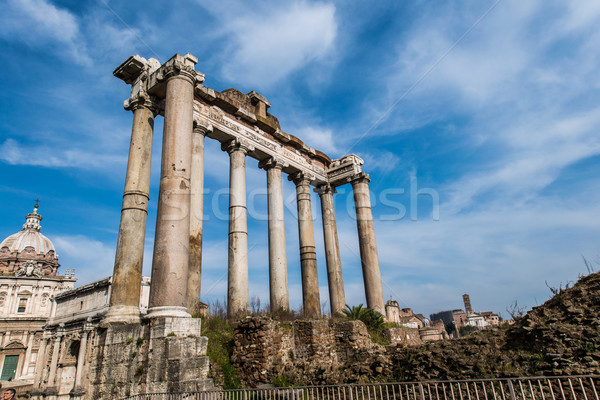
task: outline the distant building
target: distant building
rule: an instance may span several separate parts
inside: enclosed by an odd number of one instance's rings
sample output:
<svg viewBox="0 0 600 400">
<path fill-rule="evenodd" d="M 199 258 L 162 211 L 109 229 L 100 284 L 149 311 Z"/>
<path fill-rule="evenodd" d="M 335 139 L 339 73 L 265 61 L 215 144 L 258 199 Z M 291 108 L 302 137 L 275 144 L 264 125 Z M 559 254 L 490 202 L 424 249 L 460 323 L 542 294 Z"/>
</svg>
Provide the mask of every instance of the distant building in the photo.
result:
<svg viewBox="0 0 600 400">
<path fill-rule="evenodd" d="M 394 323 L 404 328 L 414 329 L 414 333 L 418 332 L 421 341 L 441 340 L 448 337 L 443 323 L 432 325 L 430 320 L 421 314 L 415 314 L 412 308 L 400 308 L 397 301 L 393 300 L 388 300 L 386 304 L 386 317 L 388 322 Z M 404 343 L 404 341 L 410 339 L 407 333 L 400 334 L 399 331 L 395 333 L 390 333 L 390 341 L 393 343 Z M 391 328 L 393 330 L 399 328 Z"/>
<path fill-rule="evenodd" d="M 487 312 L 482 312 L 480 313 L 488 324 L 493 327 L 498 326 L 500 325 L 502 320 L 499 315 L 496 314 L 490 311 L 485 311 Z"/>
<path fill-rule="evenodd" d="M 465 324 L 466 326 L 470 326 L 475 327 L 479 329 L 484 329 L 490 327 L 490 325 L 484 318 L 481 314 L 476 313 L 472 313 L 467 316 L 467 320 Z"/>
<path fill-rule="evenodd" d="M 40 232 L 42 216 L 37 213 L 38 205 L 36 204 L 32 213 L 26 215 L 26 221 L 21 231 L 9 236 L 0 243 L 0 378 L 3 386 L 25 386 L 33 383 L 44 326 L 53 312 L 53 298 L 63 292 L 73 288 L 75 279 L 73 270 L 66 269 L 66 274 L 60 277 L 57 273 L 60 266 L 54 245 L 49 239 Z"/>
<path fill-rule="evenodd" d="M 466 321 L 466 314 L 463 310 L 459 309 L 455 309 L 453 310 L 449 310 L 437 312 L 430 315 L 430 319 L 433 323 L 433 321 L 442 320 L 445 326 L 447 326 L 453 322 L 457 327 L 463 326 Z"/>
<path fill-rule="evenodd" d="M 468 294 L 463 294 L 463 301 L 465 309 L 466 314 L 468 315 L 473 313 L 473 310 L 471 304 L 470 298 Z"/>
</svg>

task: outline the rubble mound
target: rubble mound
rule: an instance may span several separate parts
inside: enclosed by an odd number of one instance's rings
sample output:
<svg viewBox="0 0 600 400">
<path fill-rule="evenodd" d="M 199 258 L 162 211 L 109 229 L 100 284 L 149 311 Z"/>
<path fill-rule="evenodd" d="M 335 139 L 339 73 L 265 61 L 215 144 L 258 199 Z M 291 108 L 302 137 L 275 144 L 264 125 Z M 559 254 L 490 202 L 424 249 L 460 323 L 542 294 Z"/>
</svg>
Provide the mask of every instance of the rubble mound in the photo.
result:
<svg viewBox="0 0 600 400">
<path fill-rule="evenodd" d="M 391 378 L 402 380 L 487 378 L 516 376 L 600 374 L 600 273 L 594 273 L 581 278 L 572 288 L 555 290 L 555 295 L 542 305 L 534 308 L 524 316 L 516 320 L 514 325 L 491 331 L 484 331 L 459 339 L 448 341 L 432 342 L 419 346 L 388 349 L 392 364 Z"/>
</svg>

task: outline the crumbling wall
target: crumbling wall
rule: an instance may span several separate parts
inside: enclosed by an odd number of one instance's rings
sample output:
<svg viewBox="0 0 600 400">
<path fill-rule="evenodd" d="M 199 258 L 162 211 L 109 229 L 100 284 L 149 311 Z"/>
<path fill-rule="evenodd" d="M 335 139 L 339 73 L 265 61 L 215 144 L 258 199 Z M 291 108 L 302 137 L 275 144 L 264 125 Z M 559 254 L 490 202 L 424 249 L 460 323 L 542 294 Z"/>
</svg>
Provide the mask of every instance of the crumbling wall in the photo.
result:
<svg viewBox="0 0 600 400">
<path fill-rule="evenodd" d="M 418 345 L 423 343 L 420 332 L 419 328 L 397 327 L 395 328 L 389 328 L 385 329 L 383 333 L 385 337 L 391 344 L 395 345 L 399 344 L 409 346 Z"/>
<path fill-rule="evenodd" d="M 385 351 L 384 346 L 373 343 L 364 324 L 359 321 L 299 320 L 281 323 L 266 317 L 248 317 L 237 324 L 234 329 L 234 345 L 232 362 L 243 385 L 256 386 L 263 383 L 271 383 L 283 378 L 289 383 L 300 382 L 307 384 L 318 384 L 348 382 L 359 382 L 376 372 L 382 373 L 385 362 L 382 356 Z"/>
<path fill-rule="evenodd" d="M 91 343 L 93 356 L 90 360 L 89 369 L 91 379 L 85 399 L 119 399 L 133 394 L 148 393 L 199 391 L 213 388 L 212 380 L 207 379 L 209 362 L 206 356 L 207 338 L 200 336 L 200 320 L 189 318 L 159 318 L 151 322 L 145 321 L 141 324 L 118 325 L 105 328 L 98 328 L 97 340 Z"/>
</svg>

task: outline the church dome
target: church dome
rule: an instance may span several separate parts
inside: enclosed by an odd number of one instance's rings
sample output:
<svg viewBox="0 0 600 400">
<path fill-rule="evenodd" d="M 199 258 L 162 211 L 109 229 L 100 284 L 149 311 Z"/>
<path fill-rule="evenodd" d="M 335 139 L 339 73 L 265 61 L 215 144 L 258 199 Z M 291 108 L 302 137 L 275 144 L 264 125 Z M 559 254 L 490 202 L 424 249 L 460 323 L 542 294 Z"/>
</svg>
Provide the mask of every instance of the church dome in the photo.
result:
<svg viewBox="0 0 600 400">
<path fill-rule="evenodd" d="M 32 247 L 36 254 L 41 254 L 45 255 L 51 251 L 55 252 L 55 248 L 52 242 L 40 232 L 41 228 L 40 222 L 43 218 L 37 212 L 37 208 L 34 208 L 33 213 L 28 214 L 26 217 L 26 222 L 23 226 L 22 230 L 4 239 L 0 245 L 0 249 L 7 248 L 10 253 L 16 252 L 19 253 L 23 252 L 28 247 Z"/>
<path fill-rule="evenodd" d="M 0 273 L 5 274 L 14 274 L 17 276 L 56 276 L 56 272 L 59 266 L 55 248 L 52 242 L 40 232 L 42 216 L 37 213 L 38 205 L 36 204 L 32 213 L 27 214 L 25 223 L 21 231 L 9 236 L 0 243 Z"/>
</svg>

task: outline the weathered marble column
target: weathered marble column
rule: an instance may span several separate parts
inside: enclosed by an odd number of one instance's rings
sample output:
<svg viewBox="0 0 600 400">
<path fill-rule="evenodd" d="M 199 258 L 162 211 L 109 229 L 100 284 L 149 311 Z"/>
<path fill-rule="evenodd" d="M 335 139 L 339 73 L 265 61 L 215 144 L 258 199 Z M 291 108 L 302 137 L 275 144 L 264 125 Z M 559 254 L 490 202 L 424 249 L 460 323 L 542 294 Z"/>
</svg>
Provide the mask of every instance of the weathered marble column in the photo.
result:
<svg viewBox="0 0 600 400">
<path fill-rule="evenodd" d="M 48 377 L 47 386 L 50 387 L 55 387 L 55 381 L 58 361 L 63 333 L 57 331 L 55 336 L 52 354 L 50 369 Z"/>
<path fill-rule="evenodd" d="M 313 223 L 311 205 L 310 180 L 307 176 L 299 172 L 289 177 L 296 185 L 300 250 L 300 254 L 302 285 L 303 303 L 304 316 L 308 318 L 321 318 L 319 287 Z"/>
<path fill-rule="evenodd" d="M 351 182 L 353 189 L 359 239 L 359 244 L 365 289 L 367 306 L 385 316 L 385 310 L 383 290 L 373 221 L 368 182 L 371 180 L 367 174 L 362 173 L 354 177 Z"/>
<path fill-rule="evenodd" d="M 31 332 L 29 335 L 26 352 L 25 353 L 23 365 L 21 373 L 22 376 L 28 376 L 28 373 L 31 356 L 33 344 L 35 333 Z"/>
<path fill-rule="evenodd" d="M 163 317 L 189 317 L 187 310 L 187 289 L 189 254 L 190 216 L 190 180 L 193 121 L 193 94 L 197 73 L 194 69 L 197 59 L 189 54 L 182 56 L 177 54 L 161 67 L 166 85 L 166 93 L 160 186 L 154 247 L 148 318 Z"/>
<path fill-rule="evenodd" d="M 249 149 L 246 145 L 237 140 L 233 140 L 222 145 L 222 149 L 230 154 L 230 178 L 229 211 L 228 284 L 227 311 L 228 318 L 234 318 L 246 312 L 249 305 L 248 258 L 247 220 L 246 193 L 245 157 Z"/>
<path fill-rule="evenodd" d="M 113 276 L 109 311 L 104 319 L 103 324 L 120 323 L 131 323 L 139 321 L 140 317 L 139 305 L 140 299 L 145 235 L 149 193 L 154 118 L 157 112 L 156 102 L 146 98 L 138 98 L 131 102 L 127 103 L 134 114 L 125 185 Z"/>
<path fill-rule="evenodd" d="M 40 342 L 40 346 L 38 350 L 35 367 L 35 375 L 33 388 L 40 388 L 42 380 L 43 371 L 46 365 L 46 356 L 47 358 L 46 349 L 49 338 L 45 337 L 46 334 L 45 331 Z"/>
<path fill-rule="evenodd" d="M 286 246 L 284 216 L 284 208 L 282 182 L 282 172 L 283 164 L 279 161 L 271 157 L 259 163 L 259 167 L 267 170 L 268 215 L 269 269 L 270 301 L 271 313 L 283 310 L 289 310 L 289 295 L 288 286 Z"/>
<path fill-rule="evenodd" d="M 342 314 L 345 309 L 345 294 L 342 273 L 341 260 L 334 208 L 333 195 L 336 191 L 328 184 L 319 187 L 315 190 L 320 196 L 323 226 L 324 243 L 326 259 L 328 283 L 331 312 L 332 316 Z"/>
<path fill-rule="evenodd" d="M 190 213 L 189 261 L 187 299 L 187 304 L 188 312 L 193 315 L 198 315 L 200 311 L 201 275 L 202 265 L 202 247 L 203 213 L 204 177 L 204 142 L 205 136 L 213 127 L 204 121 L 194 121 L 192 144 L 191 173 L 190 182 L 191 186 Z"/>
<path fill-rule="evenodd" d="M 74 392 L 78 394 L 85 391 L 84 390 L 81 384 L 82 378 L 84 374 L 85 363 L 85 359 L 87 351 L 87 341 L 89 333 L 91 329 L 88 323 L 86 323 L 82 332 L 77 360 L 76 373 L 75 375 Z"/>
</svg>

